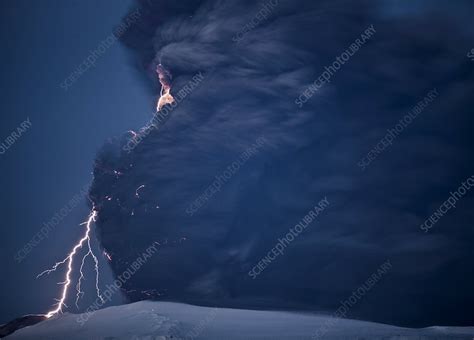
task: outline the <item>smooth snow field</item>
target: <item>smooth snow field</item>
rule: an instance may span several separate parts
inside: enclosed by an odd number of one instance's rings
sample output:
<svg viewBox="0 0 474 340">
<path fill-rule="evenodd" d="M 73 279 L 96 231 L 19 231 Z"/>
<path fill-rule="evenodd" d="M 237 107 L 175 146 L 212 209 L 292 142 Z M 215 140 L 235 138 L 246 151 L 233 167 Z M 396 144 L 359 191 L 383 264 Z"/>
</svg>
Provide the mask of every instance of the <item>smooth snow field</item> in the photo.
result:
<svg viewBox="0 0 474 340">
<path fill-rule="evenodd" d="M 175 303 L 142 301 L 136 303 L 102 309 L 92 315 L 80 314 L 65 314 L 17 331 L 5 339 L 50 339 L 67 340 L 84 339 L 91 340 L 138 339 L 142 340 L 187 339 L 229 340 L 238 339 L 266 339 L 270 340 L 287 339 L 383 339 L 388 340 L 417 339 L 474 339 L 474 327 L 434 327 L 419 329 L 412 329 L 367 322 L 344 319 L 336 319 L 326 316 L 285 312 L 244 310 L 234 309 L 201 307 Z"/>
</svg>

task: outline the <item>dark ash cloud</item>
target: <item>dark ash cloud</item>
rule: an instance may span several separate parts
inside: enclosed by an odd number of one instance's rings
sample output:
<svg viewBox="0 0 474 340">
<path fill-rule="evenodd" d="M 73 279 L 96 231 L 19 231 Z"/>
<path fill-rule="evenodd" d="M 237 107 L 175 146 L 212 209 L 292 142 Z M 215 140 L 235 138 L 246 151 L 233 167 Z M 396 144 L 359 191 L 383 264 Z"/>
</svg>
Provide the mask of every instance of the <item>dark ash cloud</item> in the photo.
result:
<svg viewBox="0 0 474 340">
<path fill-rule="evenodd" d="M 426 235 L 418 226 L 474 171 L 472 99 L 474 67 L 466 55 L 474 40 L 467 11 L 473 8 L 469 1 L 452 4 L 421 1 L 400 6 L 391 1 L 279 1 L 269 16 L 257 23 L 237 44 L 232 37 L 254 18 L 263 5 L 248 1 L 138 1 L 143 18 L 123 38 L 149 80 L 159 59 L 173 74 L 172 92 L 180 89 L 199 71 L 206 75 L 202 83 L 174 109 L 165 124 L 154 130 L 129 154 L 122 151 L 128 135 L 106 145 L 97 158 L 91 195 L 99 209 L 100 241 L 113 258 L 113 270 L 119 274 L 136 254 L 153 240 L 163 244 L 158 255 L 128 282 L 129 299 L 149 298 L 139 292 L 153 290 L 155 298 L 204 304 L 258 308 L 287 308 L 332 312 L 388 258 L 394 267 L 346 316 L 409 326 L 441 324 L 466 325 L 472 322 L 473 285 L 472 262 L 472 195 L 468 195 Z M 318 201 L 326 196 L 332 204 L 255 281 L 247 273 Z M 356 163 L 433 87 L 440 96 L 363 172 Z M 192 217 L 185 210 L 254 140 L 262 136 L 269 142 L 265 149 L 249 161 Z M 300 109 L 294 101 L 370 24 L 377 30 L 375 35 Z M 135 189 L 145 184 L 137 199 Z"/>
</svg>

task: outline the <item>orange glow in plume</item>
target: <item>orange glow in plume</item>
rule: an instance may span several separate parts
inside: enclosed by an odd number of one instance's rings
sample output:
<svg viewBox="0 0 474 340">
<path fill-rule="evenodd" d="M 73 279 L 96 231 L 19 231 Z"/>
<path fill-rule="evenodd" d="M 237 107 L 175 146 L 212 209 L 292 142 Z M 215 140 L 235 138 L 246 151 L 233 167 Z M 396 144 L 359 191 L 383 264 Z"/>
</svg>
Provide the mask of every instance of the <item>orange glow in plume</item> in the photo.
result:
<svg viewBox="0 0 474 340">
<path fill-rule="evenodd" d="M 161 109 L 164 105 L 173 103 L 174 102 L 174 98 L 173 97 L 170 93 L 171 88 L 170 79 L 171 81 L 171 76 L 169 72 L 165 69 L 161 63 L 157 66 L 156 70 L 161 85 L 160 98 L 158 99 L 157 106 L 157 112 L 161 110 Z"/>
</svg>

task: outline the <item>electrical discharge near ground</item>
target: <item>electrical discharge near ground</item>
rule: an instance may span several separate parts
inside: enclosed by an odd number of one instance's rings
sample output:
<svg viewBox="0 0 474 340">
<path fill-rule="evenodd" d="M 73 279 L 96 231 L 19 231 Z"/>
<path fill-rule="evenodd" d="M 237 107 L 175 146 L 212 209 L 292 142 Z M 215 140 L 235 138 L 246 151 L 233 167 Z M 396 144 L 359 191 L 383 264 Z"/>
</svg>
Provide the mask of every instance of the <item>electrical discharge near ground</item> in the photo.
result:
<svg viewBox="0 0 474 340">
<path fill-rule="evenodd" d="M 50 318 L 63 312 L 63 308 L 67 308 L 66 301 L 68 297 L 68 292 L 72 282 L 74 260 L 86 244 L 87 252 L 83 255 L 79 271 L 79 278 L 76 284 L 76 298 L 75 303 L 77 308 L 80 299 L 84 294 L 81 285 L 84 275 L 83 270 L 86 259 L 91 256 L 95 264 L 94 268 L 96 276 L 95 287 L 97 296 L 104 302 L 99 286 L 99 261 L 91 246 L 91 237 L 92 225 L 96 220 L 98 213 L 94 205 L 86 222 L 80 223 L 85 226 L 84 234 L 81 239 L 77 242 L 69 253 L 66 258 L 56 263 L 50 268 L 40 273 L 37 278 L 41 277 L 46 274 L 54 272 L 63 265 L 67 265 L 67 270 L 65 274 L 64 281 L 59 283 L 62 287 L 62 292 L 60 297 L 52 310 L 48 311 L 44 316 Z M 161 85 L 160 96 L 157 102 L 156 112 L 159 112 L 164 105 L 173 103 L 174 99 L 170 92 L 171 90 L 171 75 L 161 63 L 155 68 Z M 139 198 L 139 190 L 146 185 L 141 185 L 134 194 Z"/>
<path fill-rule="evenodd" d="M 96 292 L 98 297 L 103 301 L 99 286 L 99 263 L 97 258 L 92 249 L 90 241 L 91 235 L 91 224 L 96 221 L 97 211 L 93 208 L 87 220 L 80 225 L 85 225 L 84 235 L 72 249 L 66 258 L 61 261 L 56 263 L 53 267 L 40 273 L 37 277 L 41 277 L 45 274 L 49 274 L 57 270 L 62 264 L 67 264 L 67 271 L 65 275 L 65 281 L 60 283 L 63 287 L 61 296 L 54 308 L 44 315 L 48 318 L 62 312 L 63 307 L 67 307 L 65 303 L 67 298 L 69 288 L 72 282 L 71 277 L 73 270 L 73 263 L 75 257 L 85 244 L 87 245 L 88 252 L 83 256 L 79 272 L 80 276 L 77 282 L 76 287 L 77 292 L 76 299 L 76 307 L 80 298 L 84 294 L 81 288 L 81 283 L 84 278 L 83 269 L 86 258 L 90 255 L 93 259 L 95 264 L 96 282 Z"/>
</svg>

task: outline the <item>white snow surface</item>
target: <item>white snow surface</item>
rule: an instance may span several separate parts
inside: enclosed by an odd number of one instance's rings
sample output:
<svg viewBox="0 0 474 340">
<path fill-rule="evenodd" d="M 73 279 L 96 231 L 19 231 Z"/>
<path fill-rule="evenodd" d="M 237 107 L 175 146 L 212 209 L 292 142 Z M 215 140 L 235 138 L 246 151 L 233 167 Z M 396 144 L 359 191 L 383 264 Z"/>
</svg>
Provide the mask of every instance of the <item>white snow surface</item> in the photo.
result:
<svg viewBox="0 0 474 340">
<path fill-rule="evenodd" d="M 126 339 L 145 340 L 186 339 L 229 340 L 240 339 L 251 340 L 305 339 L 309 340 L 324 339 L 381 339 L 388 340 L 417 339 L 474 339 L 474 327 L 434 327 L 419 329 L 404 328 L 368 322 L 345 319 L 334 319 L 328 316 L 287 312 L 265 311 L 201 307 L 177 303 L 143 301 L 135 303 L 107 308 L 95 312 L 85 324 L 80 324 L 81 314 L 64 314 L 18 331 L 6 338 L 10 340 L 43 339 L 74 340 L 78 339 L 97 340 L 111 340 Z M 320 336 L 315 335 L 319 332 Z"/>
</svg>

